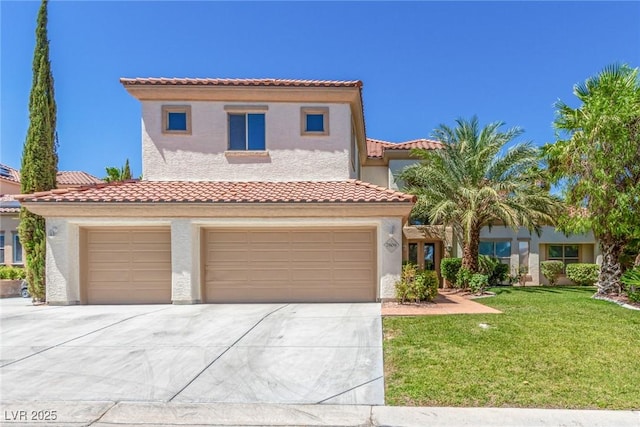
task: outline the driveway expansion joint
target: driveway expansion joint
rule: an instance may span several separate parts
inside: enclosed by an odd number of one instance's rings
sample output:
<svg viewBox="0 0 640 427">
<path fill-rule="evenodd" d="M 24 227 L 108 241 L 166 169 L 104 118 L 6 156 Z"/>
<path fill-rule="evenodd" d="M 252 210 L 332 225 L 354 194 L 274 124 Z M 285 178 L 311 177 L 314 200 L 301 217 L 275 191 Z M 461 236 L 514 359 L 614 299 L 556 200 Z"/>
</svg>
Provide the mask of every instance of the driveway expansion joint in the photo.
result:
<svg viewBox="0 0 640 427">
<path fill-rule="evenodd" d="M 217 356 L 206 366 L 199 372 L 184 386 L 170 398 L 166 402 L 171 402 L 179 395 L 207 370 L 212 366 L 223 356 L 230 350 L 247 335 L 253 330 L 268 317 L 280 310 L 290 305 L 291 304 L 285 304 L 266 314 L 252 326 L 247 330 L 236 340 L 221 353 Z"/>
<path fill-rule="evenodd" d="M 374 378 L 352 387 L 348 389 L 321 400 L 317 402 L 317 404 L 321 404 L 331 399 L 332 399 L 349 392 L 373 382 L 384 378 L 384 376 L 381 376 Z"/>
<path fill-rule="evenodd" d="M 51 346 L 45 348 L 39 351 L 30 354 L 21 358 L 12 361 L 0 366 L 0 369 L 25 360 L 30 358 L 34 356 L 64 345 L 87 336 L 114 326 L 125 322 L 129 320 L 149 314 L 155 313 L 169 309 L 171 307 L 167 307 L 152 311 L 138 314 L 134 315 L 110 324 L 91 331 L 81 335 Z"/>
</svg>

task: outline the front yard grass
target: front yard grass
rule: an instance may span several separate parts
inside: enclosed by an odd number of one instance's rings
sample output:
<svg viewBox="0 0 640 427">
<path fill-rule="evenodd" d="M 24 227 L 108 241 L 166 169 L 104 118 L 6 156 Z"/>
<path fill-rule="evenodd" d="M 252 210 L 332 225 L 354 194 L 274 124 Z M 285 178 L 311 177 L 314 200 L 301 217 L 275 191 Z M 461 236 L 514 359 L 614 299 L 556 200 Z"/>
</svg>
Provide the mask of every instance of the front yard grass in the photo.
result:
<svg viewBox="0 0 640 427">
<path fill-rule="evenodd" d="M 495 288 L 496 296 L 477 301 L 500 310 L 504 314 L 453 315 L 412 317 L 388 317 L 383 319 L 386 396 L 387 404 L 417 406 L 460 406 L 640 409 L 640 312 L 622 308 L 613 303 L 591 299 L 595 288 Z"/>
</svg>

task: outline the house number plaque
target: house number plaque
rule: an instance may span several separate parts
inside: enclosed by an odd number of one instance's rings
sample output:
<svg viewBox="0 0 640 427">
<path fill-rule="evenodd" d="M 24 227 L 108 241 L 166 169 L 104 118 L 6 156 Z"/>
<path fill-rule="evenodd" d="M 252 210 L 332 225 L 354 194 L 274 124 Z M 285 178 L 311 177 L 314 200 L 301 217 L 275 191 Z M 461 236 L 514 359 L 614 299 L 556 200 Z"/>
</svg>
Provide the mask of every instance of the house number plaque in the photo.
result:
<svg viewBox="0 0 640 427">
<path fill-rule="evenodd" d="M 394 252 L 400 245 L 399 242 L 392 237 L 391 237 L 384 243 L 384 247 L 390 252 Z"/>
</svg>

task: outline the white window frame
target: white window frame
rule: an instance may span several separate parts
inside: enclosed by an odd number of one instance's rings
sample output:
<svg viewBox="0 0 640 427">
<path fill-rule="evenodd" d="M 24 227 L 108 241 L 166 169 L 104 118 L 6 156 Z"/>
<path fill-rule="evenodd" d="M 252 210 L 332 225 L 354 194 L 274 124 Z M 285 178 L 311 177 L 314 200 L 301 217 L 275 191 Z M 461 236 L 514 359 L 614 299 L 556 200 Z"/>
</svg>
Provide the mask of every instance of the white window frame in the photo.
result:
<svg viewBox="0 0 640 427">
<path fill-rule="evenodd" d="M 18 232 L 12 232 L 12 263 L 16 265 L 23 265 L 24 263 L 23 249 L 20 240 Z M 18 249 L 18 245 L 20 246 L 19 251 Z M 19 254 L 19 259 L 17 258 Z"/>
</svg>

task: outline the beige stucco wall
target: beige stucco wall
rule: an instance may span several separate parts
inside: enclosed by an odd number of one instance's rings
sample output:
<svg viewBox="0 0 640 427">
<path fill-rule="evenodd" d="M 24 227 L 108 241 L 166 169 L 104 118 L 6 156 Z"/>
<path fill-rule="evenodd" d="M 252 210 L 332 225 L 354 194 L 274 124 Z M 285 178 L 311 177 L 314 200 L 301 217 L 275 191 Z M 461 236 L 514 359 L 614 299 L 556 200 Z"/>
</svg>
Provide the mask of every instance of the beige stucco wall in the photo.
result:
<svg viewBox="0 0 640 427">
<path fill-rule="evenodd" d="M 546 259 L 546 245 L 551 244 L 580 244 L 581 262 L 598 262 L 598 246 L 592 233 L 580 234 L 574 234 L 567 236 L 553 227 L 547 226 L 542 227 L 541 235 L 539 236 L 535 233 L 531 233 L 526 229 L 521 227 L 517 232 L 510 228 L 501 226 L 494 226 L 489 231 L 489 227 L 484 227 L 481 231 L 481 240 L 511 240 L 511 257 L 510 262 L 512 275 L 519 266 L 518 241 L 523 240 L 529 241 L 529 260 L 528 267 L 531 280 L 527 283 L 532 284 L 548 283 L 540 271 L 540 262 Z"/>
<path fill-rule="evenodd" d="M 334 227 L 364 226 L 375 227 L 377 231 L 377 298 L 393 298 L 395 294 L 394 286 L 400 275 L 402 263 L 402 217 L 361 218 L 266 218 L 259 221 L 249 218 L 165 218 L 151 219 L 98 217 L 100 218 L 47 218 L 47 230 L 50 235 L 47 239 L 47 301 L 54 305 L 75 304 L 81 302 L 80 246 L 80 231 L 81 227 L 106 226 L 122 227 L 127 226 L 171 226 L 172 236 L 171 244 L 172 260 L 172 301 L 177 304 L 188 304 L 202 302 L 200 268 L 201 229 L 212 227 L 237 227 L 244 230 L 248 227 L 302 227 L 309 226 Z"/>
<path fill-rule="evenodd" d="M 19 213 L 4 213 L 0 215 L 0 231 L 4 232 L 5 241 L 4 252 L 4 265 L 13 265 L 13 237 L 14 233 L 17 233 L 19 222 Z M 24 249 L 23 251 L 23 262 L 24 260 Z"/>
<path fill-rule="evenodd" d="M 389 160 L 388 181 L 386 185 L 390 188 L 395 190 L 399 190 L 404 184 L 399 180 L 395 177 L 406 167 L 414 164 L 419 162 L 418 160 L 398 159 L 397 160 Z"/>
<path fill-rule="evenodd" d="M 380 186 L 384 187 L 388 187 L 388 171 L 387 166 L 363 166 L 361 170 L 361 180 L 370 183 Z"/>
<path fill-rule="evenodd" d="M 179 180 L 254 181 L 344 180 L 354 177 L 349 158 L 352 124 L 351 111 L 348 104 L 285 103 L 258 103 L 254 104 L 211 101 L 174 102 L 142 101 L 142 159 L 144 179 L 155 181 Z M 237 156 L 225 155 L 228 145 L 228 106 L 248 106 L 244 111 L 265 113 L 266 150 L 269 156 Z M 191 105 L 191 135 L 162 134 L 162 109 L 162 105 Z M 321 106 L 329 108 L 329 135 L 323 136 L 301 135 L 301 107 Z M 267 110 L 251 110 L 250 106 Z"/>
</svg>

